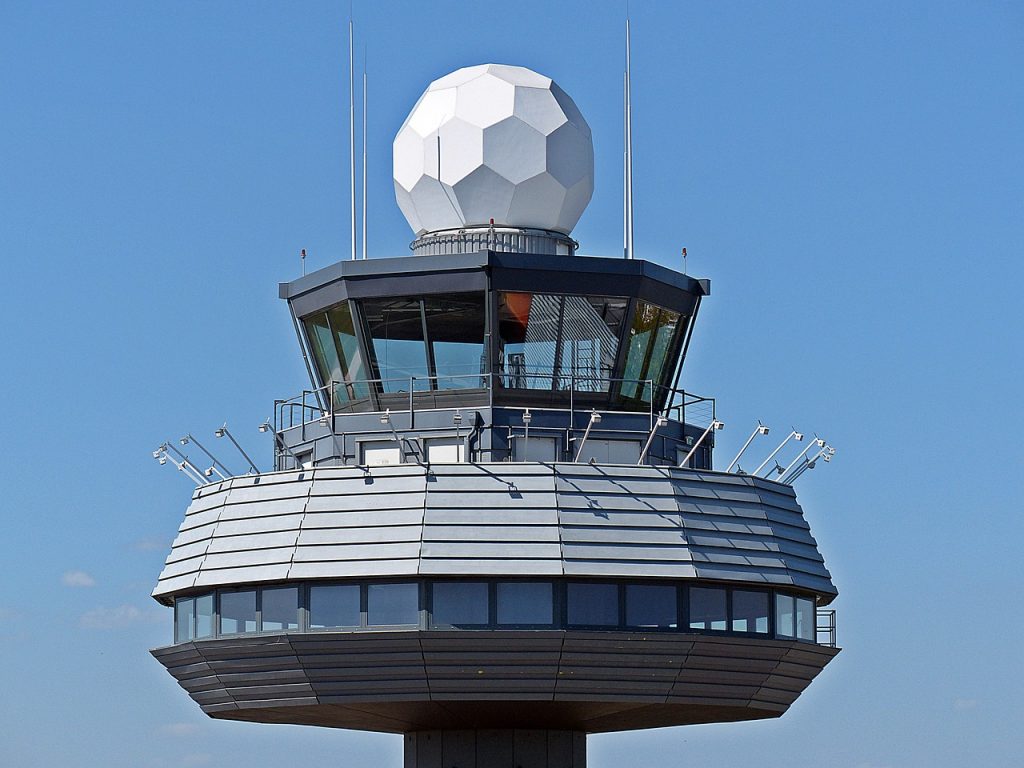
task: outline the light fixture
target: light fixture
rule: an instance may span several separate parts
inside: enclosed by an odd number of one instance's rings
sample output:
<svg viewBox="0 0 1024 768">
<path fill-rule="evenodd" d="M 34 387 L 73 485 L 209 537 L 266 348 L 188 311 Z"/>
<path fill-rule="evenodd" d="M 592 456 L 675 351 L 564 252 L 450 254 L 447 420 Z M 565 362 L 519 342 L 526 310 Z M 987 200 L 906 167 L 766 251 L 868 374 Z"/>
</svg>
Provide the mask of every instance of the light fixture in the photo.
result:
<svg viewBox="0 0 1024 768">
<path fill-rule="evenodd" d="M 576 454 L 574 459 L 574 463 L 578 463 L 580 457 L 584 446 L 589 436 L 591 430 L 594 425 L 600 423 L 601 419 L 601 415 L 595 409 L 591 411 L 589 421 L 582 438 L 577 448 Z"/>
<path fill-rule="evenodd" d="M 737 471 L 742 472 L 738 466 L 739 460 L 743 454 L 757 435 L 765 435 L 769 433 L 769 428 L 758 421 L 758 424 L 754 431 L 753 431 L 736 456 L 727 467 L 726 472 L 730 472 L 735 464 L 737 466 Z"/>
<path fill-rule="evenodd" d="M 679 465 L 680 469 L 688 465 L 691 458 L 712 430 L 720 430 L 724 428 L 725 424 L 717 419 L 713 419 L 709 425 L 695 442 L 690 450 Z"/>
<path fill-rule="evenodd" d="M 524 425 L 529 426 L 532 420 L 532 415 L 529 409 L 525 409 L 522 416 L 522 420 Z"/>
<path fill-rule="evenodd" d="M 659 415 L 656 420 L 640 453 L 637 463 L 638 466 L 643 464 L 646 456 L 650 448 L 658 429 L 659 429 L 667 423 L 667 419 L 663 416 Z"/>
<path fill-rule="evenodd" d="M 802 460 L 807 464 L 806 454 L 814 447 L 824 448 L 826 444 L 824 440 L 815 435 L 815 439 L 808 444 L 780 474 L 780 482 L 786 482 L 786 477 L 796 464 Z M 814 461 L 814 458 L 809 461 Z"/>
<path fill-rule="evenodd" d="M 186 435 L 180 438 L 179 443 L 183 445 L 193 444 L 211 460 L 212 464 L 209 471 L 204 472 L 205 476 L 210 477 L 214 472 L 222 479 L 226 479 L 233 474 L 224 464 L 198 441 L 191 433 L 187 433 Z"/>
<path fill-rule="evenodd" d="M 390 409 L 386 409 L 386 410 L 380 417 L 380 423 L 386 425 L 391 423 L 391 418 Z"/>
<path fill-rule="evenodd" d="M 767 466 L 783 447 L 793 438 L 798 442 L 802 441 L 804 436 L 803 433 L 799 432 L 794 428 L 791 432 L 766 458 L 751 474 L 758 475 L 765 466 Z M 767 473 L 770 474 L 772 470 Z"/>
<path fill-rule="evenodd" d="M 272 431 L 272 426 L 270 423 L 269 419 L 260 424 L 258 428 L 259 432 L 264 433 Z"/>
<path fill-rule="evenodd" d="M 185 435 L 187 436 L 184 436 L 179 439 L 179 443 L 182 445 L 187 445 L 189 442 L 189 436 Z"/>
<path fill-rule="evenodd" d="M 235 439 L 228 429 L 226 422 L 214 431 L 215 437 L 219 438 L 227 436 L 236 449 L 245 459 L 249 464 L 251 471 L 257 475 L 261 474 L 253 461 Z"/>
<path fill-rule="evenodd" d="M 330 417 L 327 411 L 322 411 L 320 416 L 319 421 L 322 426 L 328 426 L 330 419 Z"/>
<path fill-rule="evenodd" d="M 453 416 L 453 425 L 457 427 L 461 426 L 463 420 L 463 416 L 461 410 L 457 410 Z"/>
</svg>

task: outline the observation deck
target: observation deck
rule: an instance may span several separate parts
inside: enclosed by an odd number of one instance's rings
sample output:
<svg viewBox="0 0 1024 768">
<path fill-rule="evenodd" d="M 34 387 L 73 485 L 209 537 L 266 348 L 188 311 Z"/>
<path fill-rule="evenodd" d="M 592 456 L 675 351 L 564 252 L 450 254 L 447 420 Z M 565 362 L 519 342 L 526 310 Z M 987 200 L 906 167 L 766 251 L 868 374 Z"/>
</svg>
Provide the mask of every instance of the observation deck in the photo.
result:
<svg viewBox="0 0 1024 768">
<path fill-rule="evenodd" d="M 316 387 L 274 403 L 274 472 L 231 478 L 197 488 L 153 596 L 176 610 L 175 644 L 153 652 L 211 717 L 437 735 L 457 729 L 540 729 L 552 733 L 581 733 L 780 716 L 837 651 L 826 607 L 837 593 L 790 485 L 751 475 L 712 470 L 715 401 L 681 391 L 677 376 L 706 284 L 641 261 L 483 253 L 343 263 L 282 286 Z"/>
</svg>

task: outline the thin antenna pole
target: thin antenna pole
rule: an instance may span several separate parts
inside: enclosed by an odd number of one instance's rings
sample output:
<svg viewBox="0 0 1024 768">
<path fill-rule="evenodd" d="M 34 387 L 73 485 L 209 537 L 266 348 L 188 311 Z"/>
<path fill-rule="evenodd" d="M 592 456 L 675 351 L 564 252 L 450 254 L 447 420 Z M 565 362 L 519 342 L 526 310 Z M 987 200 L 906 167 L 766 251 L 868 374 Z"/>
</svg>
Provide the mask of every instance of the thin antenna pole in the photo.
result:
<svg viewBox="0 0 1024 768">
<path fill-rule="evenodd" d="M 350 217 L 351 239 L 351 257 L 354 261 L 357 255 L 356 204 L 356 198 L 355 179 L 356 175 L 355 162 L 355 117 L 354 94 L 354 24 L 350 16 L 348 32 L 349 36 L 349 69 L 350 145 L 350 203 L 351 213 Z"/>
<path fill-rule="evenodd" d="M 623 255 L 625 259 L 629 259 L 629 177 L 628 128 L 627 124 L 628 104 L 627 96 L 628 84 L 628 74 L 624 72 L 623 87 L 623 136 L 624 140 L 623 151 Z"/>
<path fill-rule="evenodd" d="M 628 259 L 634 259 L 633 224 L 633 190 L 632 167 L 631 102 L 631 72 L 630 21 L 627 13 L 626 24 L 626 83 L 625 87 L 626 111 L 625 121 L 626 147 L 626 251 Z"/>
<path fill-rule="evenodd" d="M 362 258 L 367 258 L 367 52 L 365 47 L 362 51 Z"/>
</svg>

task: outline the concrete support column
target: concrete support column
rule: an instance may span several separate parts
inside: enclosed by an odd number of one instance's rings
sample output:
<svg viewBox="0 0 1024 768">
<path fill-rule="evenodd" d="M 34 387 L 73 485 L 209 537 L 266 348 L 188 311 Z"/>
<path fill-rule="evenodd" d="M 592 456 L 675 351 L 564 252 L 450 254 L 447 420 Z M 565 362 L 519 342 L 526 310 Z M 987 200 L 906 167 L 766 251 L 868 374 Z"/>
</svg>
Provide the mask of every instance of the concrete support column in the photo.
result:
<svg viewBox="0 0 1024 768">
<path fill-rule="evenodd" d="M 579 731 L 555 730 L 436 730 L 405 733 L 404 768 L 586 768 L 586 734 Z"/>
</svg>

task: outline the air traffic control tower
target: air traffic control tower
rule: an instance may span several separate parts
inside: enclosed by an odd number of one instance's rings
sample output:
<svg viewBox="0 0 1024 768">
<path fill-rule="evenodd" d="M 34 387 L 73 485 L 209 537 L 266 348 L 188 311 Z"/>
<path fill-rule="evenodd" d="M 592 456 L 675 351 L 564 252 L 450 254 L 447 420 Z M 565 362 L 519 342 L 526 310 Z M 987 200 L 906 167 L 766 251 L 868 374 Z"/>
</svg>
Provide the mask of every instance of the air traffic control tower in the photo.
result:
<svg viewBox="0 0 1024 768">
<path fill-rule="evenodd" d="M 570 233 L 593 194 L 591 129 L 570 97 L 549 79 L 521 67 L 486 65 L 459 70 L 432 83 L 393 141 L 397 202 L 416 233 L 410 257 L 344 261 L 282 285 L 313 385 L 298 397 L 276 401 L 273 420 L 260 428 L 274 444 L 274 468 L 199 482 L 152 596 L 175 611 L 174 643 L 152 652 L 209 717 L 404 734 L 406 768 L 580 768 L 586 764 L 586 733 L 780 717 L 838 651 L 816 624 L 837 593 L 787 477 L 713 469 L 712 455 L 718 420 L 713 401 L 681 390 L 679 372 L 708 283 L 640 259 L 580 257 Z"/>
</svg>

